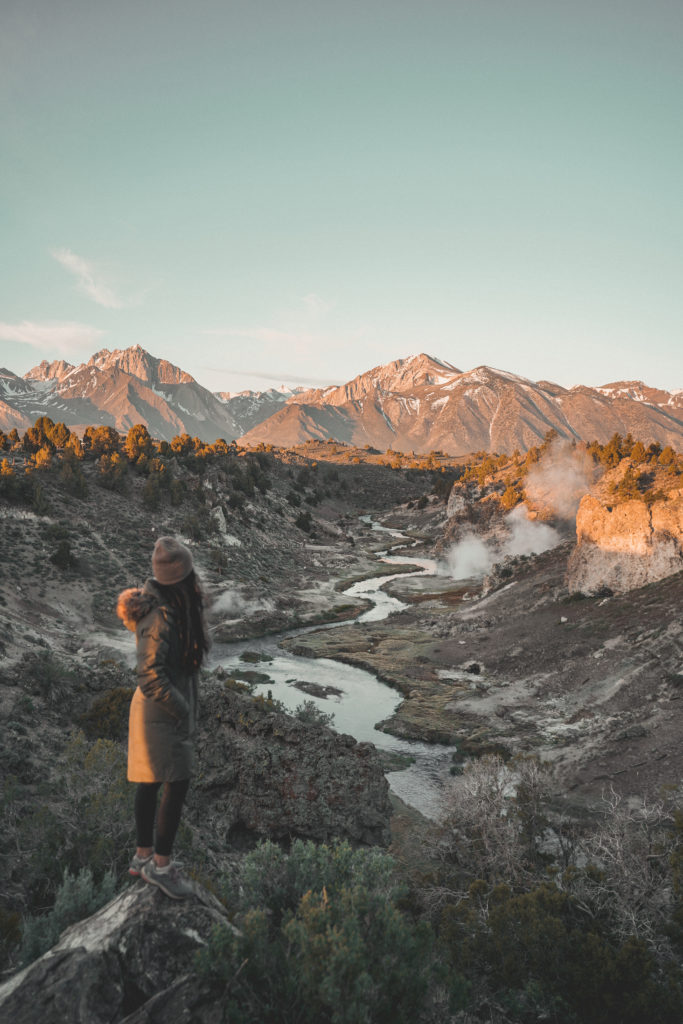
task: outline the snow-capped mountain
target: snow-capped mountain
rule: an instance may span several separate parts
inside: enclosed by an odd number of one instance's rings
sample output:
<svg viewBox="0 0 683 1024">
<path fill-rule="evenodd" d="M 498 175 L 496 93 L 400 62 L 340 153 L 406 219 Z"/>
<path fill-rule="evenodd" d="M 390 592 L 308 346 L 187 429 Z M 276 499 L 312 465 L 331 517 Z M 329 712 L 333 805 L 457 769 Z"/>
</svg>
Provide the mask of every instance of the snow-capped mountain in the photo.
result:
<svg viewBox="0 0 683 1024">
<path fill-rule="evenodd" d="M 603 388 L 577 387 L 569 390 L 545 381 L 537 382 L 483 365 L 465 373 L 445 361 L 423 354 L 378 366 L 342 386 L 306 391 L 290 398 L 283 408 L 249 432 L 243 440 L 248 443 L 267 442 L 289 446 L 310 439 L 335 439 L 349 443 L 416 452 L 439 450 L 460 455 L 476 450 L 508 451 L 524 450 L 539 442 L 550 428 L 567 438 L 607 440 L 613 433 L 630 433 L 646 442 L 657 441 L 680 448 L 683 442 L 683 395 L 648 388 L 642 383 L 607 385 Z"/>
<path fill-rule="evenodd" d="M 230 414 L 229 407 L 195 381 L 192 376 L 165 360 L 155 358 L 139 346 L 112 352 L 105 349 L 93 355 L 89 361 L 78 366 L 60 361 L 49 363 L 45 361 L 28 372 L 23 379 L 11 374 L 0 378 L 0 399 L 24 420 L 24 426 L 33 423 L 38 416 L 45 415 L 76 428 L 88 425 L 111 425 L 123 433 L 136 423 L 144 423 L 154 436 L 167 439 L 184 432 L 212 441 L 219 437 L 231 440 L 243 433 L 243 429 Z M 0 428 L 6 429 L 7 417 L 0 408 Z"/>
<path fill-rule="evenodd" d="M 231 415 L 239 425 L 241 429 L 241 433 L 245 433 L 275 413 L 290 399 L 303 392 L 303 388 L 290 389 L 283 385 L 277 388 L 272 388 L 261 392 L 249 390 L 238 392 L 216 392 L 216 397 L 228 407 Z"/>
<path fill-rule="evenodd" d="M 302 389 L 282 387 L 261 392 L 214 393 L 201 386 L 190 374 L 166 360 L 158 358 L 137 345 L 124 350 L 103 349 L 78 366 L 62 360 L 42 361 L 22 378 L 6 369 L 0 370 L 0 429 L 7 431 L 14 427 L 23 431 L 43 414 L 76 428 L 92 425 L 110 425 L 124 433 L 135 423 L 144 423 L 155 437 L 167 439 L 184 432 L 210 442 L 221 436 L 230 442 L 270 416 Z"/>
<path fill-rule="evenodd" d="M 566 438 L 607 440 L 615 432 L 683 448 L 683 391 L 666 392 L 638 382 L 618 382 L 595 388 L 583 386 L 567 389 L 548 381 L 534 381 L 483 365 L 467 372 L 425 353 L 378 366 L 341 385 L 319 389 L 279 388 L 261 392 L 211 393 L 183 370 L 137 346 L 124 350 L 102 350 L 77 367 L 63 361 L 43 362 L 21 378 L 8 370 L 0 370 L 0 430 L 25 429 L 43 414 L 72 427 L 105 424 L 124 432 L 137 423 L 145 423 L 154 436 L 168 439 L 185 432 L 211 442 L 219 437 L 289 446 L 311 439 L 331 439 L 379 448 L 423 452 L 437 449 L 457 455 L 481 449 L 508 453 L 538 443 L 551 428 Z"/>
</svg>

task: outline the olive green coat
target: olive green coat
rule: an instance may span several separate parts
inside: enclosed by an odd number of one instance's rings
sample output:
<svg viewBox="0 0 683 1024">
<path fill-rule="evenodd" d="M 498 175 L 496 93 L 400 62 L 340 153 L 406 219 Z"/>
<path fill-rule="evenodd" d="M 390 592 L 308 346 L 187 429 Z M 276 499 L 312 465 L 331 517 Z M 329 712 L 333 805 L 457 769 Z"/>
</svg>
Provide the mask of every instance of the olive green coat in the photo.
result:
<svg viewBox="0 0 683 1024">
<path fill-rule="evenodd" d="M 188 779 L 192 774 L 198 705 L 198 678 L 196 673 L 189 673 L 180 664 L 178 634 L 173 612 L 166 604 L 154 580 L 149 579 L 143 588 L 124 591 L 119 597 L 117 612 L 127 627 L 136 633 L 137 655 L 137 686 L 130 705 L 128 749 L 128 779 L 133 782 L 167 782 Z"/>
</svg>

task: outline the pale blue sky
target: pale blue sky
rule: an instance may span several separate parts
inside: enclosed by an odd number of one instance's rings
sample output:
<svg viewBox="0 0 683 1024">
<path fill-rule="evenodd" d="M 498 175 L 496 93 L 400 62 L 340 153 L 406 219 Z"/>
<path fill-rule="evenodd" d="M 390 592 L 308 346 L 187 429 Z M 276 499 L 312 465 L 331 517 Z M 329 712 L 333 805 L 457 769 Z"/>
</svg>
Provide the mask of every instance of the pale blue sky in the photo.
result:
<svg viewBox="0 0 683 1024">
<path fill-rule="evenodd" d="M 683 205 L 683 4 L 634 0 L 454 0 L 333 2 L 308 0 L 117 0 L 4 0 L 0 17 L 0 218 L 4 255 L 0 286 L 0 363 L 21 374 L 45 357 L 80 361 L 102 347 L 142 346 L 181 365 L 214 391 L 291 381 L 344 381 L 376 364 L 424 350 L 466 369 L 484 363 L 567 386 L 638 378 L 667 389 L 683 387 Z"/>
</svg>

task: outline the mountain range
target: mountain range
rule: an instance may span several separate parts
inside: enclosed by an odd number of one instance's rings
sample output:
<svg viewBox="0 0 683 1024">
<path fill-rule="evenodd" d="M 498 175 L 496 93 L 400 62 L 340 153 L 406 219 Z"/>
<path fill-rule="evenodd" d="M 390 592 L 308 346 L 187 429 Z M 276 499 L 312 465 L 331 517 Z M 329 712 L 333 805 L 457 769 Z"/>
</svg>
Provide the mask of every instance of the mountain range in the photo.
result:
<svg viewBox="0 0 683 1024">
<path fill-rule="evenodd" d="M 373 368 L 342 385 L 318 389 L 286 388 L 230 393 L 209 391 L 183 370 L 137 346 L 122 350 L 102 350 L 77 367 L 64 361 L 42 362 L 22 377 L 0 368 L 0 430 L 25 429 L 43 414 L 76 429 L 91 425 L 110 425 L 125 433 L 135 423 L 145 423 L 153 436 L 167 439 L 184 432 L 207 441 L 240 439 L 245 444 L 269 443 L 287 447 L 313 439 L 332 439 L 351 444 L 418 452 L 441 450 L 453 455 L 482 450 L 509 452 L 536 444 L 551 428 L 566 438 L 604 441 L 616 432 L 681 449 L 683 445 L 683 392 L 654 389 L 638 381 L 619 381 L 599 387 L 578 386 L 568 389 L 547 381 L 534 381 L 483 365 L 465 373 L 449 363 L 423 353 Z"/>
</svg>

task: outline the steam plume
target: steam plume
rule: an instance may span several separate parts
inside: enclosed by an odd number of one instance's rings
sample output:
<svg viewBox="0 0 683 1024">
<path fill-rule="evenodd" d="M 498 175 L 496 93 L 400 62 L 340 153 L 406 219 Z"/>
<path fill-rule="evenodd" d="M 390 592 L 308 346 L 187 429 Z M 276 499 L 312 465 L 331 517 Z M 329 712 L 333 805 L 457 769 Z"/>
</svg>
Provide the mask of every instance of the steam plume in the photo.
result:
<svg viewBox="0 0 683 1024">
<path fill-rule="evenodd" d="M 526 506 L 520 505 L 504 518 L 508 533 L 506 538 L 497 542 L 486 542 L 474 534 L 466 536 L 451 548 L 441 568 L 441 574 L 450 576 L 456 580 L 469 579 L 481 577 L 488 573 L 494 564 L 507 556 L 538 554 L 550 549 L 560 543 L 562 539 L 558 531 L 546 524 L 526 519 Z"/>
<path fill-rule="evenodd" d="M 556 440 L 536 465 L 531 468 L 524 482 L 525 489 L 528 497 L 533 504 L 550 510 L 562 519 L 569 520 L 574 519 L 582 496 L 589 490 L 595 475 L 592 461 L 585 449 L 573 448 L 568 441 Z"/>
</svg>

